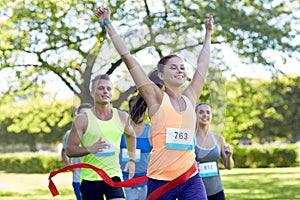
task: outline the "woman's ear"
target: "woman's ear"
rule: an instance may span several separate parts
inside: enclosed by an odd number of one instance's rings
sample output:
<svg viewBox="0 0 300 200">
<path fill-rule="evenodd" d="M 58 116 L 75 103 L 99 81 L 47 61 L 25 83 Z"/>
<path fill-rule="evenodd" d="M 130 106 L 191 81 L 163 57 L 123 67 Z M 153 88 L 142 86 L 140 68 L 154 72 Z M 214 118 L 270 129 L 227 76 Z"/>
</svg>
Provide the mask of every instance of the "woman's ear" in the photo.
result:
<svg viewBox="0 0 300 200">
<path fill-rule="evenodd" d="M 92 90 L 91 89 L 90 93 L 93 98 L 94 98 L 94 91 Z"/>
<path fill-rule="evenodd" d="M 158 78 L 162 81 L 164 80 L 163 77 L 163 73 L 162 72 L 158 72 L 157 74 Z"/>
</svg>

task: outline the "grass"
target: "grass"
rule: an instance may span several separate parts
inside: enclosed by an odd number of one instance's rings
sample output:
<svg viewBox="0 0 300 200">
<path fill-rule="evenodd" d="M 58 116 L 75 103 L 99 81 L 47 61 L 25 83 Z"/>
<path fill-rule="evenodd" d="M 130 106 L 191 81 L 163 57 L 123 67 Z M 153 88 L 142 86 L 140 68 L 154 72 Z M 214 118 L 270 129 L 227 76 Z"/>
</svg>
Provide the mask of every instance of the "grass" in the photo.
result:
<svg viewBox="0 0 300 200">
<path fill-rule="evenodd" d="M 225 189 L 225 193 L 227 200 L 260 200 L 264 199 L 281 200 L 286 200 L 288 199 L 293 200 L 300 199 L 299 187 L 300 185 L 300 167 L 294 168 L 276 168 L 254 169 L 243 169 L 221 170 L 221 174 Z M 48 178 L 49 174 L 22 174 L 6 173 L 0 170 L 0 200 L 47 200 L 74 200 L 75 198 L 71 184 L 72 176 L 71 172 L 67 172 L 56 175 L 53 180 L 59 191 L 61 194 L 53 198 L 48 188 Z"/>
<path fill-rule="evenodd" d="M 300 199 L 299 187 L 300 185 L 300 168 L 298 167 L 296 168 L 275 168 L 253 169 L 242 169 L 222 170 L 221 174 L 224 185 L 226 198 L 229 200 L 260 200 L 264 199 L 281 200 L 286 200 L 288 199 L 293 200 Z"/>
</svg>

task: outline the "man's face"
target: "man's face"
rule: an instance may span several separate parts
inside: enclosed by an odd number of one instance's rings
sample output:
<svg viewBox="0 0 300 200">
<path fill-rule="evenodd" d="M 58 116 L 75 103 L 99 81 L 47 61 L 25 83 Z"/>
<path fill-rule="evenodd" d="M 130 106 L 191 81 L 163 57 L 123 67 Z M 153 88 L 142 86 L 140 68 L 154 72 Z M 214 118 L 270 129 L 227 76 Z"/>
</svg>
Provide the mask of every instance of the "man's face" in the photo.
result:
<svg viewBox="0 0 300 200">
<path fill-rule="evenodd" d="M 108 80 L 103 79 L 99 79 L 96 84 L 94 90 L 91 92 L 93 93 L 92 96 L 94 97 L 95 103 L 106 104 L 106 103 L 110 103 L 112 95 L 112 83 Z"/>
</svg>

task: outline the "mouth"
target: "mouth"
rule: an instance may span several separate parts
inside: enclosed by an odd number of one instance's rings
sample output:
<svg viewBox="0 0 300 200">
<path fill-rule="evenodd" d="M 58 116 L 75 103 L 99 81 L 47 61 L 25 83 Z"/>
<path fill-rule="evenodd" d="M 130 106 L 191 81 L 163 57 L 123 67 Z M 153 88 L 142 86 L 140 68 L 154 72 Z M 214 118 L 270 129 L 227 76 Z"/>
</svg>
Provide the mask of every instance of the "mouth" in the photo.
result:
<svg viewBox="0 0 300 200">
<path fill-rule="evenodd" d="M 109 96 L 102 96 L 103 99 L 110 99 Z"/>
<path fill-rule="evenodd" d="M 177 79 L 184 79 L 184 75 L 178 75 L 174 77 Z"/>
<path fill-rule="evenodd" d="M 202 118 L 201 121 L 206 122 L 208 122 L 210 120 L 206 118 Z"/>
</svg>

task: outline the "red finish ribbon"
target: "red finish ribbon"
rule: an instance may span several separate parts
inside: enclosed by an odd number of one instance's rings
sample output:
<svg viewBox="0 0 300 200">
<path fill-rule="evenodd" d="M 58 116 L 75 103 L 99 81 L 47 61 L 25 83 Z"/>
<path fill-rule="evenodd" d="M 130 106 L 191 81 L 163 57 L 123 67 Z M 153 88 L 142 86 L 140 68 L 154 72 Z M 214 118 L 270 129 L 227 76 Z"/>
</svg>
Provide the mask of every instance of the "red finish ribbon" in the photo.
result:
<svg viewBox="0 0 300 200">
<path fill-rule="evenodd" d="M 49 179 L 49 183 L 48 187 L 53 196 L 55 196 L 59 194 L 59 193 L 52 179 L 56 174 L 73 169 L 80 168 L 88 168 L 94 170 L 103 180 L 106 183 L 113 187 L 129 187 L 133 186 L 138 185 L 147 181 L 147 177 L 143 176 L 115 183 L 103 170 L 96 167 L 92 165 L 84 163 L 80 163 L 78 164 L 70 165 L 55 171 L 51 172 L 48 179 Z M 147 200 L 154 200 L 156 199 L 171 189 L 179 185 L 189 179 L 192 174 L 197 170 L 197 166 L 195 162 L 192 166 L 188 171 L 171 181 L 162 186 L 155 190 L 148 196 Z"/>
<path fill-rule="evenodd" d="M 77 168 L 89 168 L 93 170 L 108 184 L 113 187 L 129 187 L 137 185 L 143 183 L 147 181 L 147 177 L 145 176 L 139 177 L 132 179 L 126 180 L 121 182 L 117 182 L 115 183 L 103 170 L 96 167 L 92 165 L 84 163 L 77 163 L 79 164 L 70 165 L 55 171 L 51 172 L 48 179 L 49 179 L 49 183 L 48 187 L 53 196 L 55 196 L 59 194 L 59 193 L 53 181 L 52 182 L 52 177 L 53 177 L 57 174 L 65 171 Z"/>
<path fill-rule="evenodd" d="M 186 172 L 169 182 L 168 182 L 150 193 L 150 194 L 147 198 L 147 200 L 155 200 L 161 196 L 168 191 L 177 186 L 183 183 L 188 180 L 191 176 L 192 175 L 194 174 L 196 170 L 198 171 L 197 165 L 196 161 Z"/>
</svg>

